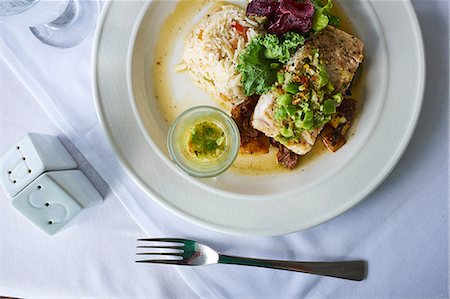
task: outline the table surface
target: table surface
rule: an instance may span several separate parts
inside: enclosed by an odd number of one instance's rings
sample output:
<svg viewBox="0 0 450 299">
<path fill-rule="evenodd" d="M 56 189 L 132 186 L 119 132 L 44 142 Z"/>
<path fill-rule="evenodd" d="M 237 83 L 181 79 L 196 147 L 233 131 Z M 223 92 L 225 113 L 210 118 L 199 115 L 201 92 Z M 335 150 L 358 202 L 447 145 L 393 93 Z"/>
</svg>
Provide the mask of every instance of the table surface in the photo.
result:
<svg viewBox="0 0 450 299">
<path fill-rule="evenodd" d="M 413 1 L 424 36 L 427 65 L 427 82 L 423 109 L 417 128 L 410 145 L 398 165 L 384 183 L 365 201 L 350 211 L 325 224 L 309 230 L 309 234 L 319 239 L 324 229 L 335 229 L 338 234 L 344 223 L 352 220 L 356 223 L 384 205 L 395 205 L 393 212 L 378 221 L 392 223 L 392 228 L 380 234 L 375 232 L 365 237 L 378 245 L 361 249 L 370 262 L 383 263 L 387 273 L 393 274 L 400 266 L 411 270 L 410 276 L 390 284 L 381 279 L 379 284 L 373 283 L 367 297 L 390 296 L 415 296 L 448 297 L 448 129 L 449 120 L 448 81 L 448 1 Z M 104 203 L 87 211 L 72 225 L 56 238 L 46 236 L 32 226 L 9 207 L 8 199 L 2 190 L 0 201 L 0 295 L 19 297 L 199 297 L 198 293 L 189 286 L 174 268 L 165 266 L 143 267 L 133 262 L 137 237 L 143 236 L 143 231 L 132 219 L 116 197 L 80 153 L 65 140 L 83 172 L 88 173 L 105 199 Z M 24 134 L 31 131 L 61 136 L 61 132 L 22 83 L 4 61 L 0 59 L 0 111 L 1 115 L 0 154 L 4 153 Z M 318 290 L 311 286 L 312 291 L 299 294 L 281 290 L 279 294 L 292 297 L 298 296 L 325 297 L 333 296 L 329 289 Z M 349 297 L 356 296 L 348 286 L 347 291 L 338 293 Z M 235 282 L 229 288 L 237 288 L 245 282 Z"/>
</svg>

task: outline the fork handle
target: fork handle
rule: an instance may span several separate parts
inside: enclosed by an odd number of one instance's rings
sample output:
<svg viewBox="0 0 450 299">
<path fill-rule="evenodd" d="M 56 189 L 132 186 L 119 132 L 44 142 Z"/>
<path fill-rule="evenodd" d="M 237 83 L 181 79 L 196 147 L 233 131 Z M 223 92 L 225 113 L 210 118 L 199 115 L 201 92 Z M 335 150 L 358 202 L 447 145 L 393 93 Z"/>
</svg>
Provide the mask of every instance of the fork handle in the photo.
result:
<svg viewBox="0 0 450 299">
<path fill-rule="evenodd" d="M 233 264 L 251 266 L 269 268 L 292 271 L 333 277 L 351 280 L 360 281 L 364 279 L 366 274 L 366 262 L 362 260 L 337 262 L 301 262 L 277 260 L 273 260 L 250 258 L 225 255 L 220 254 L 219 257 L 218 263 L 227 264 Z"/>
</svg>

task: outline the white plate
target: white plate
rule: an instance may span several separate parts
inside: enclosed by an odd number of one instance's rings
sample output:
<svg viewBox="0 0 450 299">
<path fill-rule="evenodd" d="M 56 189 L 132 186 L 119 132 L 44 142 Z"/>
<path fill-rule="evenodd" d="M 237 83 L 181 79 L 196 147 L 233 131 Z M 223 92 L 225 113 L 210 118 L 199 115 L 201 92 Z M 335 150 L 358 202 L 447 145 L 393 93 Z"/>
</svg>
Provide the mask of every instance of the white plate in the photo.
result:
<svg viewBox="0 0 450 299">
<path fill-rule="evenodd" d="M 424 61 L 422 39 L 415 15 L 409 2 L 403 1 L 343 1 L 342 5 L 356 27 L 358 36 L 365 42 L 365 59 L 363 67 L 366 68 L 364 95 L 364 105 L 357 124 L 355 134 L 342 149 L 333 154 L 322 155 L 307 166 L 290 174 L 269 175 L 256 177 L 228 172 L 214 180 L 196 180 L 181 173 L 168 158 L 165 141 L 168 126 L 160 117 L 152 97 L 151 73 L 153 49 L 158 31 L 162 22 L 175 6 L 174 2 L 111 1 L 104 9 L 95 38 L 93 70 L 94 86 L 98 114 L 106 134 L 123 166 L 149 196 L 168 209 L 186 219 L 208 228 L 229 233 L 265 235 L 276 235 L 304 229 L 331 219 L 355 205 L 377 187 L 393 168 L 404 151 L 414 130 L 421 107 L 424 84 Z M 180 101 L 183 92 L 189 92 L 205 101 L 210 101 L 183 75 L 173 75 L 172 79 Z M 171 60 L 173 64 L 179 59 L 182 44 L 180 40 Z"/>
</svg>

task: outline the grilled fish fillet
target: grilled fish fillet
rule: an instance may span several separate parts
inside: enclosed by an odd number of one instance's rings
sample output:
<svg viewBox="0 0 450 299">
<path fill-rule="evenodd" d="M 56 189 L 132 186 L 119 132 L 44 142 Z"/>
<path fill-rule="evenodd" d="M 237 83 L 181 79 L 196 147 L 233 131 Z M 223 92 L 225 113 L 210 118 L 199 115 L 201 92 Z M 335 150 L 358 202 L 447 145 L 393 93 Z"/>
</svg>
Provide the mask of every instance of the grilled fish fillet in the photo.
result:
<svg viewBox="0 0 450 299">
<path fill-rule="evenodd" d="M 302 58 L 309 53 L 315 48 L 319 50 L 321 59 L 327 70 L 330 81 L 335 86 L 335 91 L 344 93 L 349 87 L 358 68 L 363 59 L 363 42 L 357 38 L 341 30 L 331 26 L 327 26 L 326 28 L 306 41 L 304 45 L 294 54 L 287 66 L 287 71 L 294 72 L 302 67 Z"/>
<path fill-rule="evenodd" d="M 322 60 L 328 73 L 330 81 L 335 86 L 335 91 L 344 93 L 350 85 L 358 67 L 363 59 L 363 42 L 357 38 L 343 31 L 328 25 L 327 28 L 307 40 L 304 45 L 296 52 L 287 64 L 286 69 L 289 72 L 295 73 L 303 67 L 302 59 L 311 53 L 312 49 L 318 49 Z M 275 102 L 277 97 L 275 93 L 271 91 L 260 97 L 253 114 L 252 126 L 266 135 L 273 138 L 279 135 L 277 124 L 274 117 Z M 300 141 L 297 143 L 283 143 L 287 148 L 299 155 L 303 155 L 310 151 L 323 127 L 312 130 L 302 132 Z"/>
<path fill-rule="evenodd" d="M 276 100 L 276 96 L 274 92 L 270 92 L 261 96 L 256 106 L 254 111 L 253 116 L 252 126 L 256 129 L 262 132 L 267 136 L 273 138 L 279 135 L 279 131 L 276 125 L 276 122 L 274 116 L 274 104 Z M 319 129 L 308 131 L 303 131 L 301 135 L 301 140 L 297 143 L 288 145 L 283 143 L 287 148 L 296 153 L 300 155 L 306 154 L 312 147 L 320 131 Z"/>
</svg>

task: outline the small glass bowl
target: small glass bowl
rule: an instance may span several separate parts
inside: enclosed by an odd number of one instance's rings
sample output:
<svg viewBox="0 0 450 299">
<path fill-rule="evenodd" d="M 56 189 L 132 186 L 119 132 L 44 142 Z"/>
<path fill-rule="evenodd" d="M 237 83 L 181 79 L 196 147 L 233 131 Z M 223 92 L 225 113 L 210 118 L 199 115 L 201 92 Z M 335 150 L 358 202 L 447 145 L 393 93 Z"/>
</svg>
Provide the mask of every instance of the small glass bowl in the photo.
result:
<svg viewBox="0 0 450 299">
<path fill-rule="evenodd" d="M 184 171 L 192 176 L 201 178 L 214 177 L 226 171 L 232 164 L 235 160 L 238 154 L 240 146 L 240 136 L 238 128 L 234 120 L 221 110 L 210 106 L 199 106 L 188 109 L 178 116 L 169 129 L 167 143 L 169 153 L 173 161 Z M 225 150 L 220 156 L 207 160 L 203 160 L 195 158 L 188 148 L 188 140 L 193 128 L 197 123 L 206 122 L 212 122 L 223 130 L 225 137 Z"/>
</svg>

